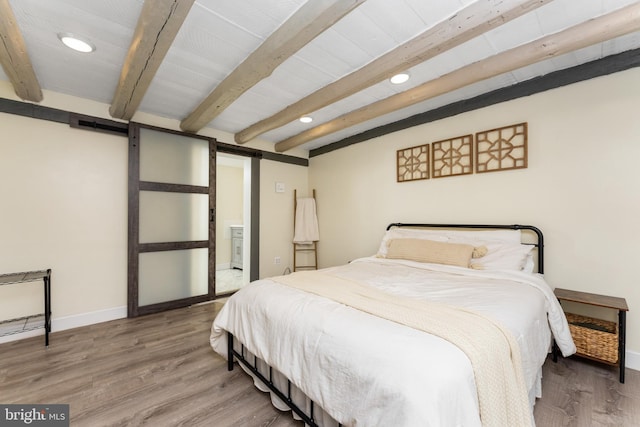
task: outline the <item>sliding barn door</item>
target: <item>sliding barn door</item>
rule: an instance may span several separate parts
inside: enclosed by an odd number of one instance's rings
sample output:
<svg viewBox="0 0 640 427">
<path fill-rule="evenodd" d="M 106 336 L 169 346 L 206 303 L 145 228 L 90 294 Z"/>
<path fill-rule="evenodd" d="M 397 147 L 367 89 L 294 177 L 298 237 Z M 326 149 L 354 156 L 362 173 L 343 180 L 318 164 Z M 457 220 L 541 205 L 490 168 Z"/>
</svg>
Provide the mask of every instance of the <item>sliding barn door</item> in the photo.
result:
<svg viewBox="0 0 640 427">
<path fill-rule="evenodd" d="M 189 305 L 215 298 L 215 159 L 215 139 L 167 131 L 132 123 L 130 127 L 129 144 L 129 252 L 128 291 L 128 316 L 131 317 Z"/>
</svg>

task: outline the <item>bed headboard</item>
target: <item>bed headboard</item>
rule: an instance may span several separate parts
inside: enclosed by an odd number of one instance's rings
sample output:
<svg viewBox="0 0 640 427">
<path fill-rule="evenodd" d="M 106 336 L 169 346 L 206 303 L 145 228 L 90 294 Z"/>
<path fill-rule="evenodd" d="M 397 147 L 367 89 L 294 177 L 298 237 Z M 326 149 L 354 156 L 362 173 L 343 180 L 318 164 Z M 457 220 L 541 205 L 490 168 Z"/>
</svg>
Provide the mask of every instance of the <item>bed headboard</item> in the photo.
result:
<svg viewBox="0 0 640 427">
<path fill-rule="evenodd" d="M 535 233 L 536 239 L 534 243 L 523 242 L 523 244 L 529 244 L 535 246 L 537 250 L 537 269 L 540 274 L 544 273 L 544 246 L 543 233 L 537 227 L 529 225 L 497 225 L 475 224 L 430 224 L 408 223 L 392 223 L 387 226 L 386 230 L 389 230 L 394 227 L 409 228 L 413 227 L 418 228 L 434 228 L 453 229 L 457 228 L 466 229 L 498 229 L 521 230 L 527 230 Z"/>
</svg>

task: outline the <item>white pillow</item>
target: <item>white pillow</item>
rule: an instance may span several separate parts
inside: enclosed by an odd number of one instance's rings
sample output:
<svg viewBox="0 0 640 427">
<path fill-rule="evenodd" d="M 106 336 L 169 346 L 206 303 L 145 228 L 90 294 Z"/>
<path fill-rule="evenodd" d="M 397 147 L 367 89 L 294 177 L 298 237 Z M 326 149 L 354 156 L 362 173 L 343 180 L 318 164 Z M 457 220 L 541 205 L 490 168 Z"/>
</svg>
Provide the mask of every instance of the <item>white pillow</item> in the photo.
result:
<svg viewBox="0 0 640 427">
<path fill-rule="evenodd" d="M 506 243 L 485 243 L 488 250 L 486 255 L 480 258 L 472 259 L 470 263 L 471 268 L 483 270 L 513 270 L 520 271 L 524 270 L 527 265 L 527 259 L 535 246 L 529 245 Z"/>
<path fill-rule="evenodd" d="M 526 257 L 525 263 L 523 268 L 522 271 L 525 272 L 529 273 L 533 273 L 535 266 L 535 264 L 533 252 L 533 247 L 532 245 L 532 250 Z"/>
<path fill-rule="evenodd" d="M 521 230 L 486 230 L 482 229 L 477 231 L 461 230 L 444 230 L 440 232 L 449 238 L 449 240 L 463 242 L 469 242 L 478 247 L 477 243 L 490 242 L 499 242 L 517 244 L 521 244 Z"/>
</svg>

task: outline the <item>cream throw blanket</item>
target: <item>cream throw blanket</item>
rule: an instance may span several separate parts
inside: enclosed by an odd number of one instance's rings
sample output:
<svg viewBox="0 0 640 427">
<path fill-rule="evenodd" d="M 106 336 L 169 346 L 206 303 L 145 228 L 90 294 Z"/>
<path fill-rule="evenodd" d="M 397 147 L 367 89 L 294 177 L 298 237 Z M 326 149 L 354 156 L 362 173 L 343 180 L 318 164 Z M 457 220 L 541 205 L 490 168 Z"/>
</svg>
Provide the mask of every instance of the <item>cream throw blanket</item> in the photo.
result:
<svg viewBox="0 0 640 427">
<path fill-rule="evenodd" d="M 315 271 L 313 272 L 297 272 L 290 275 L 271 278 L 273 281 L 327 298 L 382 318 L 393 321 L 444 338 L 459 347 L 469 358 L 473 367 L 480 411 L 481 420 L 484 427 L 528 427 L 534 425 L 522 371 L 519 347 L 511 333 L 494 321 L 480 314 L 452 306 L 399 296 L 380 291 L 366 284 Z"/>
</svg>

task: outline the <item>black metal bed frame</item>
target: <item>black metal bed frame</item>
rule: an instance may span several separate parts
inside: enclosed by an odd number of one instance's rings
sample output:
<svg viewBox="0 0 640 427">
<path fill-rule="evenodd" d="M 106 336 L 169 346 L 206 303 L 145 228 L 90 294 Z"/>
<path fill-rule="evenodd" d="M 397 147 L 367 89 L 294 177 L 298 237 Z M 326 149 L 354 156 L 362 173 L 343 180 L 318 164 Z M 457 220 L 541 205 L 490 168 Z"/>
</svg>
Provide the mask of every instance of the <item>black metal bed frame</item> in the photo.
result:
<svg viewBox="0 0 640 427">
<path fill-rule="evenodd" d="M 227 332 L 228 346 L 228 371 L 232 371 L 234 364 L 234 357 L 246 368 L 248 369 L 257 377 L 274 393 L 294 412 L 304 421 L 305 425 L 313 427 L 319 427 L 314 418 L 314 409 L 315 405 L 313 400 L 309 399 L 310 405 L 310 410 L 308 414 L 294 403 L 291 397 L 291 382 L 287 377 L 287 390 L 286 394 L 279 390 L 273 381 L 273 368 L 269 365 L 269 378 L 266 378 L 263 374 L 259 372 L 257 365 L 257 356 L 254 355 L 254 359 L 253 364 L 248 361 L 244 354 L 245 350 L 244 344 L 241 343 L 241 351 L 239 352 L 234 349 L 234 337 L 231 332 Z M 342 427 L 342 423 L 337 426 Z"/>
<path fill-rule="evenodd" d="M 232 371 L 234 366 L 234 358 L 258 378 L 296 414 L 300 417 L 305 424 L 312 427 L 319 427 L 314 418 L 314 402 L 309 398 L 310 410 L 308 414 L 294 403 L 291 397 L 291 382 L 287 377 L 287 390 L 286 394 L 277 388 L 273 381 L 273 368 L 268 365 L 269 369 L 269 378 L 265 377 L 258 369 L 258 358 L 254 355 L 253 363 L 250 362 L 245 355 L 245 349 L 244 344 L 240 341 L 240 353 L 234 347 L 234 337 L 231 332 L 227 332 L 228 347 L 227 354 L 228 361 L 227 365 L 228 371 Z M 429 224 L 407 223 L 392 223 L 387 226 L 386 231 L 394 227 L 409 228 L 454 228 L 477 229 L 495 229 L 528 230 L 534 232 L 537 237 L 537 243 L 522 243 L 525 244 L 531 244 L 537 248 L 538 268 L 538 273 L 543 273 L 544 260 L 543 253 L 544 246 L 543 241 L 543 234 L 538 228 L 528 225 L 495 225 L 473 224 Z M 337 426 L 342 427 L 342 423 Z"/>
<path fill-rule="evenodd" d="M 534 232 L 537 237 L 537 243 L 522 243 L 525 244 L 529 244 L 537 248 L 537 271 L 542 274 L 544 271 L 544 244 L 543 233 L 537 227 L 529 225 L 520 225 L 516 224 L 510 225 L 495 225 L 473 224 L 429 224 L 407 223 L 392 223 L 387 226 L 386 230 L 389 230 L 394 227 L 411 228 L 454 228 L 477 229 L 498 229 L 521 230 L 528 230 Z"/>
</svg>

